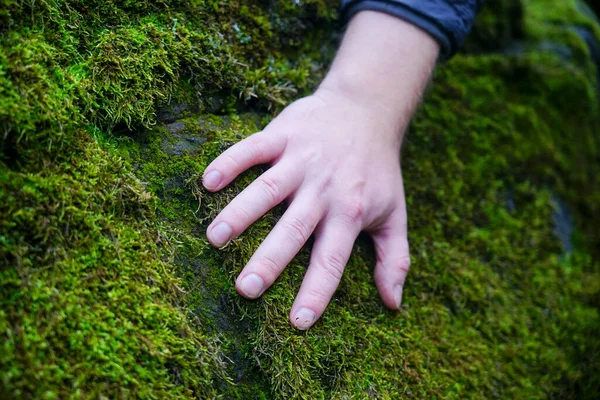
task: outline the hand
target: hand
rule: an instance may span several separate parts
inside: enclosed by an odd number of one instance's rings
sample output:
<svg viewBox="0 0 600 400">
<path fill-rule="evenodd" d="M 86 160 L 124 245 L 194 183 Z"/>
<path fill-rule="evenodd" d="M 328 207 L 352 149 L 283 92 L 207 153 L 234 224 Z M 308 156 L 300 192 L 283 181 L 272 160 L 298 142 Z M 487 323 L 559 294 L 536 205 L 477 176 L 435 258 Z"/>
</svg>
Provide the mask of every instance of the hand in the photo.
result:
<svg viewBox="0 0 600 400">
<path fill-rule="evenodd" d="M 241 295 L 250 299 L 261 297 L 314 232 L 315 241 L 309 267 L 290 314 L 290 322 L 299 329 L 308 329 L 323 313 L 338 285 L 357 236 L 363 229 L 372 235 L 376 249 L 375 281 L 384 303 L 394 310 L 400 306 L 403 286 L 410 264 L 407 236 L 407 219 L 399 157 L 402 138 L 408 120 L 434 63 L 438 48 L 433 40 L 413 26 L 387 15 L 373 12 L 361 12 L 352 21 L 329 75 L 315 93 L 290 105 L 262 131 L 238 143 L 223 153 L 206 168 L 203 181 L 208 190 L 217 191 L 229 184 L 236 176 L 253 165 L 270 163 L 271 167 L 226 206 L 207 229 L 207 236 L 213 245 L 220 247 L 239 235 L 269 210 L 286 199 L 289 204 L 288 209 L 251 258 L 237 279 L 236 286 Z M 402 41 L 419 46 L 417 53 L 426 57 L 411 59 L 407 67 Z M 414 69 L 426 68 L 427 74 Z M 409 84 L 403 74 L 410 75 Z"/>
<path fill-rule="evenodd" d="M 374 237 L 378 258 L 375 273 L 376 284 L 386 305 L 394 309 L 400 306 L 403 284 L 410 264 L 408 250 L 404 196 L 399 160 L 400 141 L 397 131 L 402 128 L 384 118 L 378 110 L 337 93 L 324 89 L 292 104 L 264 129 L 228 149 L 208 167 L 204 182 L 209 190 L 219 190 L 252 165 L 271 162 L 271 168 L 240 193 L 219 215 L 208 228 L 208 237 L 212 244 L 219 247 L 236 237 L 274 206 L 288 198 L 289 204 L 287 211 L 249 261 L 237 280 L 236 286 L 242 296 L 251 299 L 261 296 L 276 279 L 314 232 L 315 242 L 309 267 L 291 312 L 291 323 L 301 329 L 310 327 L 323 313 L 338 285 L 356 238 L 363 229 L 370 232 Z"/>
</svg>

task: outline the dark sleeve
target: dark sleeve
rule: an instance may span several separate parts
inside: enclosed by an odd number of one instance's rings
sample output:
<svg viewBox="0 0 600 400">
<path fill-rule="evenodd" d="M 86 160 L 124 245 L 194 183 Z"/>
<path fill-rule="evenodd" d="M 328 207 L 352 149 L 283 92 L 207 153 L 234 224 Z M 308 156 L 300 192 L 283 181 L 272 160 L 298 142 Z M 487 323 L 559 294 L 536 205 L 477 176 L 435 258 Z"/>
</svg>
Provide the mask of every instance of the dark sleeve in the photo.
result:
<svg viewBox="0 0 600 400">
<path fill-rule="evenodd" d="M 456 53 L 463 43 L 473 23 L 475 17 L 484 0 L 342 0 L 341 11 L 342 19 L 347 23 L 355 13 L 364 10 L 371 10 L 384 12 L 403 19 L 414 24 L 427 32 L 438 41 L 441 47 L 441 57 L 446 60 Z"/>
</svg>

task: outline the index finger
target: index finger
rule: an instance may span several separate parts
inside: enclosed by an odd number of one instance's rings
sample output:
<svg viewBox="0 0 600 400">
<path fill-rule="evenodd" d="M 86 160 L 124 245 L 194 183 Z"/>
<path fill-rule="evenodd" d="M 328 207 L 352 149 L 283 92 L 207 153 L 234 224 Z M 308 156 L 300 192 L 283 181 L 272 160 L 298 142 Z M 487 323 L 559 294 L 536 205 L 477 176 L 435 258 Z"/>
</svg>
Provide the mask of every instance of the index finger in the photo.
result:
<svg viewBox="0 0 600 400">
<path fill-rule="evenodd" d="M 203 175 L 203 183 L 206 189 L 212 191 L 218 191 L 227 185 L 237 177 L 242 172 L 255 165 L 268 163 L 273 161 L 283 152 L 286 142 L 286 137 L 273 131 L 264 130 L 248 137 L 237 143 L 225 151 L 209 164 Z"/>
</svg>

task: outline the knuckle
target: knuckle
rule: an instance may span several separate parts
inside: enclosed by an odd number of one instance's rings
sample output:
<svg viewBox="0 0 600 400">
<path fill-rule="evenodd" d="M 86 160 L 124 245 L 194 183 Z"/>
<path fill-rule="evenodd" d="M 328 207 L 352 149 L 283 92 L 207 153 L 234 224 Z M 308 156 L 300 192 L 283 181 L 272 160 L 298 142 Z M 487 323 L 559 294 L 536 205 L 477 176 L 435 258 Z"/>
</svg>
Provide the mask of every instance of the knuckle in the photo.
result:
<svg viewBox="0 0 600 400">
<path fill-rule="evenodd" d="M 310 299 L 312 304 L 316 304 L 318 308 L 325 308 L 329 302 L 330 298 L 328 295 L 321 290 L 312 288 L 308 288 L 307 291 L 307 295 Z"/>
<path fill-rule="evenodd" d="M 241 221 L 243 225 L 244 224 L 248 224 L 250 221 L 250 216 L 249 214 L 244 208 L 240 207 L 232 207 L 229 211 L 231 218 L 232 221 Z"/>
<path fill-rule="evenodd" d="M 248 138 L 245 148 L 249 155 L 251 159 L 263 159 L 265 151 L 259 138 L 256 134 Z"/>
<path fill-rule="evenodd" d="M 366 207 L 363 201 L 359 198 L 355 198 L 348 200 L 342 205 L 341 210 L 342 216 L 352 225 L 360 224 L 362 222 L 366 212 Z"/>
<path fill-rule="evenodd" d="M 311 232 L 306 222 L 299 218 L 295 217 L 291 217 L 285 222 L 283 226 L 287 233 L 290 239 L 297 243 L 299 246 L 303 246 L 310 237 Z"/>
<path fill-rule="evenodd" d="M 239 169 L 241 165 L 239 161 L 234 156 L 231 151 L 228 151 L 223 154 L 223 155 L 230 163 L 233 167 L 235 170 Z"/>
<path fill-rule="evenodd" d="M 325 193 L 330 191 L 333 185 L 333 177 L 329 175 L 324 175 L 323 173 L 320 178 L 316 181 L 316 188 L 319 194 L 320 193 Z"/>
<path fill-rule="evenodd" d="M 321 262 L 321 267 L 330 277 L 336 281 L 340 281 L 345 267 L 345 263 L 344 259 L 340 254 L 336 253 L 327 253 L 323 258 Z"/>
<path fill-rule="evenodd" d="M 407 273 L 410 268 L 411 264 L 411 259 L 408 255 L 403 257 L 399 260 L 398 267 L 399 269 Z"/>
<path fill-rule="evenodd" d="M 268 198 L 271 202 L 275 204 L 279 204 L 283 200 L 282 196 L 281 183 L 276 179 L 272 177 L 264 176 L 259 178 L 258 182 L 263 192 Z"/>
<path fill-rule="evenodd" d="M 323 153 L 324 153 L 323 149 L 319 147 L 305 147 L 303 155 L 304 162 L 308 163 L 321 164 L 324 157 L 323 158 Z"/>
<path fill-rule="evenodd" d="M 257 263 L 257 268 L 262 272 L 267 274 L 272 277 L 277 277 L 282 269 L 278 263 L 270 256 L 262 256 Z"/>
</svg>

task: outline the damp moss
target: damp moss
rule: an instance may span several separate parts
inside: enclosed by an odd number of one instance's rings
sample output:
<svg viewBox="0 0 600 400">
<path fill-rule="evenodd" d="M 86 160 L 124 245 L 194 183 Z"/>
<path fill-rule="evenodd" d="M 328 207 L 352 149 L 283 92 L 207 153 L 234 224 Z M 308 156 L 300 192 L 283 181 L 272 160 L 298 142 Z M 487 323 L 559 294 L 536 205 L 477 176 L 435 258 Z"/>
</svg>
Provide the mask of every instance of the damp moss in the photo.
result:
<svg viewBox="0 0 600 400">
<path fill-rule="evenodd" d="M 204 192 L 199 179 L 207 164 L 229 146 L 263 127 L 284 104 L 314 88 L 333 52 L 336 2 L 287 2 L 50 2 L 34 5 L 1 0 L 0 75 L 0 160 L 0 361 L 1 397 L 281 398 L 594 398 L 600 386 L 597 374 L 600 349 L 600 266 L 597 260 L 600 193 L 599 138 L 600 125 L 594 67 L 581 37 L 557 35 L 557 23 L 594 25 L 567 0 L 558 2 L 568 13 L 549 11 L 544 0 L 530 0 L 503 4 L 502 19 L 520 10 L 522 21 L 500 20 L 487 32 L 480 23 L 474 37 L 495 39 L 494 48 L 476 45 L 439 68 L 424 101 L 411 126 L 402 155 L 413 263 L 400 313 L 385 309 L 372 282 L 373 248 L 366 236 L 357 242 L 340 287 L 322 319 L 306 333 L 289 326 L 288 313 L 308 263 L 310 242 L 260 301 L 246 301 L 235 292 L 234 279 L 285 209 L 281 205 L 220 251 L 210 247 L 204 231 L 216 214 L 266 167 L 254 167 L 219 194 Z M 555 220 L 566 208 L 575 230 L 568 245 L 559 241 Z M 554 47 L 538 45 L 545 38 L 557 39 L 576 56 L 566 57 Z M 516 40 L 527 42 L 520 52 L 498 54 Z"/>
<path fill-rule="evenodd" d="M 210 397 L 215 395 L 214 382 L 221 360 L 218 354 L 218 342 L 195 331 L 185 317 L 186 308 L 178 303 L 182 284 L 174 275 L 168 254 L 157 250 L 168 245 L 164 236 L 148 220 L 154 211 L 153 198 L 133 176 L 123 161 L 99 149 L 95 142 L 81 134 L 73 136 L 70 149 L 77 155 L 68 157 L 59 165 L 49 165 L 43 172 L 23 174 L 3 168 L 0 174 L 2 217 L 0 228 L 2 268 L 0 275 L 2 299 L 1 330 L 4 337 L 0 365 L 4 396 L 47 398 L 86 397 L 111 393 L 123 396 L 178 398 L 191 396 Z"/>
</svg>

